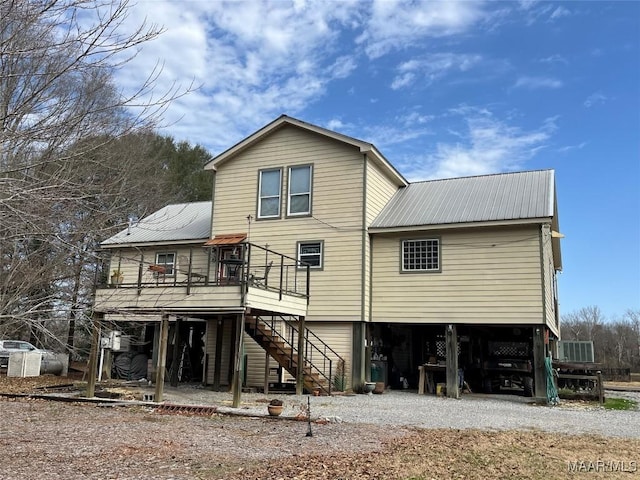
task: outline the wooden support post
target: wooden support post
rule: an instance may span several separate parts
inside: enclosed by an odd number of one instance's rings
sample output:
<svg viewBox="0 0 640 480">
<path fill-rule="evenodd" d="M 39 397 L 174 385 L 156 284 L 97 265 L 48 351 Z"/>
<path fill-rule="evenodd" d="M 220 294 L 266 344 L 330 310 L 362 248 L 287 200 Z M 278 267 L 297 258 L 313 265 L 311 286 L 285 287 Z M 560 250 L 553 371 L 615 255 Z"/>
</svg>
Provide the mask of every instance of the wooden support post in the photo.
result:
<svg viewBox="0 0 640 480">
<path fill-rule="evenodd" d="M 264 385 L 263 390 L 265 395 L 269 393 L 269 384 L 270 362 L 270 355 L 268 351 L 265 351 L 265 362 L 264 381 Z"/>
<path fill-rule="evenodd" d="M 241 400 L 243 362 L 243 339 L 245 312 L 237 316 L 236 322 L 237 326 L 236 331 L 236 338 L 235 340 L 236 348 L 234 364 L 235 365 L 232 385 L 233 395 L 233 402 L 232 404 L 233 408 L 238 408 Z"/>
<path fill-rule="evenodd" d="M 302 395 L 304 388 L 304 376 L 305 358 L 304 354 L 305 340 L 305 332 L 306 328 L 305 323 L 305 316 L 300 316 L 298 324 L 298 335 L 297 358 L 296 381 L 296 395 Z"/>
<path fill-rule="evenodd" d="M 352 346 L 353 350 L 352 369 L 352 389 L 355 391 L 362 390 L 365 380 L 365 326 L 364 322 L 353 322 L 353 335 Z"/>
<path fill-rule="evenodd" d="M 221 363 L 222 363 L 222 348 L 224 329 L 224 322 L 221 316 L 218 316 L 217 321 L 215 347 L 214 362 L 213 383 L 212 389 L 217 391 L 220 387 Z"/>
<path fill-rule="evenodd" d="M 602 375 L 601 371 L 597 371 L 596 375 L 597 377 L 598 389 L 599 401 L 600 405 L 605 403 L 604 388 Z"/>
<path fill-rule="evenodd" d="M 180 317 L 177 317 L 175 322 L 173 339 L 174 339 L 173 351 L 172 360 L 170 371 L 170 384 L 173 388 L 178 386 L 180 361 L 181 361 L 181 334 L 180 336 L 181 321 Z"/>
<path fill-rule="evenodd" d="M 534 397 L 539 400 L 546 402 L 547 396 L 546 373 L 545 360 L 544 325 L 541 325 L 533 327 L 533 368 L 534 390 Z"/>
<path fill-rule="evenodd" d="M 98 312 L 94 312 L 92 318 L 92 329 L 93 331 L 91 348 L 88 366 L 88 381 L 86 393 L 86 397 L 90 398 L 95 396 L 95 390 L 97 371 L 97 361 L 100 338 L 101 325 L 103 314 Z"/>
<path fill-rule="evenodd" d="M 425 375 L 426 377 L 425 367 L 422 365 L 418 367 L 419 369 L 419 377 L 418 394 L 424 394 L 425 392 Z"/>
<path fill-rule="evenodd" d="M 454 324 L 449 324 L 446 328 L 446 377 L 447 397 L 452 398 L 459 398 L 459 380 L 458 363 L 457 326 Z"/>
<path fill-rule="evenodd" d="M 112 378 L 111 374 L 113 366 L 113 351 L 109 349 L 104 349 L 104 358 L 102 366 L 102 370 L 101 374 L 103 379 L 110 380 Z"/>
<path fill-rule="evenodd" d="M 166 366 L 167 346 L 168 341 L 169 319 L 168 315 L 164 314 L 162 316 L 160 328 L 160 340 L 158 348 L 158 360 L 156 374 L 155 396 L 154 401 L 159 403 L 163 401 L 163 395 L 165 375 Z"/>
</svg>

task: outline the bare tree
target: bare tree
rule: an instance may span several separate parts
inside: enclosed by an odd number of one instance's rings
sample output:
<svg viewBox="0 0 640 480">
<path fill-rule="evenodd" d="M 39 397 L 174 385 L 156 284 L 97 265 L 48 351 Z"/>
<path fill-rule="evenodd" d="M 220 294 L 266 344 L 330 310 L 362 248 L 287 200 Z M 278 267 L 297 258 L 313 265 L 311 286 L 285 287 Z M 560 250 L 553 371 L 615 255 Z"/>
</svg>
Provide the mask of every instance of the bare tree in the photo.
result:
<svg viewBox="0 0 640 480">
<path fill-rule="evenodd" d="M 596 361 L 612 368 L 631 368 L 640 371 L 640 310 L 627 310 L 621 319 L 607 319 L 596 305 L 579 309 L 563 316 L 561 326 L 563 340 L 590 340 L 594 342 L 594 350 Z"/>
<path fill-rule="evenodd" d="M 77 313 L 88 295 L 85 278 L 92 273 L 87 268 L 96 241 L 125 221 L 132 185 L 129 180 L 139 166 L 131 156 L 116 148 L 118 140 L 136 132 L 148 132 L 161 121 L 164 110 L 172 99 L 189 91 L 189 87 L 180 92 L 175 87 L 159 96 L 153 91 L 162 69 L 156 67 L 145 77 L 134 94 L 126 95 L 114 86 L 114 72 L 131 60 L 140 46 L 161 34 L 161 28 L 143 23 L 133 32 L 124 34 L 123 24 L 128 14 L 128 2 L 117 0 L 92 1 L 86 0 L 0 0 L 0 333 L 5 335 L 48 334 L 46 320 L 57 317 L 64 302 L 75 306 L 70 310 Z"/>
</svg>

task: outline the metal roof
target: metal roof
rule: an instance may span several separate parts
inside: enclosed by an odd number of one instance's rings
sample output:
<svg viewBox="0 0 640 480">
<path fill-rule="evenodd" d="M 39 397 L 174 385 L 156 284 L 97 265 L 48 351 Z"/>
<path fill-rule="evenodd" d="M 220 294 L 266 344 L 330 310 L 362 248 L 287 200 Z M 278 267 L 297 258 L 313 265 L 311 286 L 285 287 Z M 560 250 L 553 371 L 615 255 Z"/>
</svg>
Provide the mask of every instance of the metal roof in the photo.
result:
<svg viewBox="0 0 640 480">
<path fill-rule="evenodd" d="M 212 239 L 205 242 L 205 246 L 222 245 L 235 245 L 240 243 L 244 241 L 247 237 L 247 233 L 236 233 L 238 234 L 217 235 Z"/>
<path fill-rule="evenodd" d="M 554 170 L 540 170 L 490 175 L 447 179 L 413 183 L 397 192 L 373 222 L 370 228 L 386 228 L 478 222 L 513 220 L 553 217 L 554 211 Z"/>
<path fill-rule="evenodd" d="M 209 239 L 211 234 L 211 219 L 212 201 L 204 202 L 186 203 L 169 205 L 153 213 L 101 243 L 103 247 L 127 244 L 175 241 L 184 241 L 204 239 Z"/>
</svg>

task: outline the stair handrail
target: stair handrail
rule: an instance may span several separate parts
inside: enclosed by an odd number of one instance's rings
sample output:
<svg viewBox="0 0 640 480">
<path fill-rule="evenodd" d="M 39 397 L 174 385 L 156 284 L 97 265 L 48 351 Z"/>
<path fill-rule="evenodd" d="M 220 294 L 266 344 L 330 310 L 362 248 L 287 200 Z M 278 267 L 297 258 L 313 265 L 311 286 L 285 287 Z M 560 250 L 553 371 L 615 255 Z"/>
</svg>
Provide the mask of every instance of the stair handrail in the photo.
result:
<svg viewBox="0 0 640 480">
<path fill-rule="evenodd" d="M 327 380 L 328 389 L 320 384 L 316 385 L 330 395 L 333 383 L 333 359 L 327 353 L 328 350 L 338 362 L 344 364 L 344 359 L 324 341 L 308 328 L 305 328 L 304 337 L 304 350 L 303 354 L 304 362 L 310 367 L 311 371 L 314 371 Z M 286 326 L 287 324 L 292 332 L 292 342 L 295 346 L 298 343 L 294 341 L 297 338 L 298 330 L 294 323 L 289 321 L 282 316 L 279 316 Z M 321 357 L 322 369 L 313 360 L 313 354 L 315 350 Z M 293 347 L 292 351 L 297 353 L 297 347 Z M 323 348 L 322 350 L 316 343 L 319 343 Z M 328 362 L 328 374 L 326 373 L 327 367 Z M 311 341 L 309 337 L 312 337 Z"/>
</svg>

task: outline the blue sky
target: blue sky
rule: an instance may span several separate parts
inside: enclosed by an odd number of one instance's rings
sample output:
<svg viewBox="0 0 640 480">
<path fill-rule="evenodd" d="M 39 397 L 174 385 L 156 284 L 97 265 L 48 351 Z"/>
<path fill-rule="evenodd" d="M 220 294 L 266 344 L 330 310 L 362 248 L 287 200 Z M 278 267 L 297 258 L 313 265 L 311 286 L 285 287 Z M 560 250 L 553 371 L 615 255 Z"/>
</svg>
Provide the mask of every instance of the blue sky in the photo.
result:
<svg viewBox="0 0 640 480">
<path fill-rule="evenodd" d="M 163 134 L 204 146 L 215 155 L 283 113 L 375 144 L 410 181 L 521 170 L 552 168 L 556 170 L 564 268 L 559 280 L 561 314 L 596 304 L 609 319 L 622 315 L 626 309 L 640 309 L 640 2 L 480 2 L 313 1 L 231 2 L 139 0 L 127 24 L 132 26 L 144 18 L 165 28 L 163 36 L 144 46 L 136 58 L 116 75 L 124 92 L 139 84 L 159 60 L 164 65 L 157 91 L 195 81 L 201 88 L 174 102 L 165 114 Z"/>
</svg>

